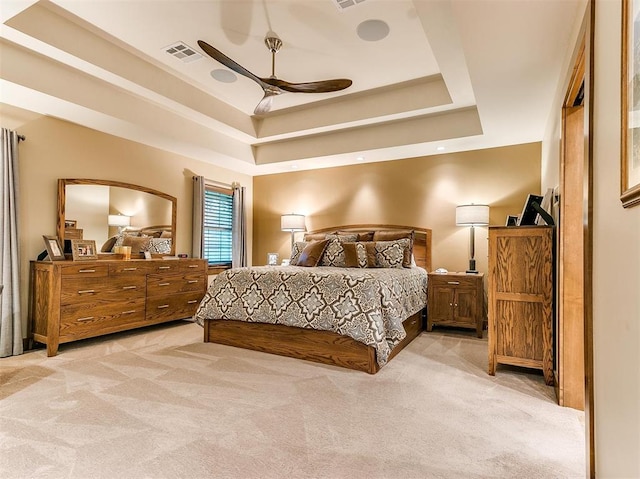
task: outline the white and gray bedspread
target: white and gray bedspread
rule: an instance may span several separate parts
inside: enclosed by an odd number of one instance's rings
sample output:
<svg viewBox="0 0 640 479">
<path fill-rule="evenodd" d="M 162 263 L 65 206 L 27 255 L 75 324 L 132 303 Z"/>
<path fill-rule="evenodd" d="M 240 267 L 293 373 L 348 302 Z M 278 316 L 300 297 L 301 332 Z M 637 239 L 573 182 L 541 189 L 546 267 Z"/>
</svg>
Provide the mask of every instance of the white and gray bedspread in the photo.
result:
<svg viewBox="0 0 640 479">
<path fill-rule="evenodd" d="M 194 317 L 198 324 L 204 325 L 204 319 L 223 319 L 276 324 L 329 331 L 350 337 L 375 348 L 378 365 L 383 366 L 387 362 L 390 352 L 406 335 L 402 322 L 410 316 L 424 308 L 426 304 L 427 272 L 422 268 L 357 268 L 278 266 L 265 266 L 229 269 L 214 278 Z"/>
</svg>

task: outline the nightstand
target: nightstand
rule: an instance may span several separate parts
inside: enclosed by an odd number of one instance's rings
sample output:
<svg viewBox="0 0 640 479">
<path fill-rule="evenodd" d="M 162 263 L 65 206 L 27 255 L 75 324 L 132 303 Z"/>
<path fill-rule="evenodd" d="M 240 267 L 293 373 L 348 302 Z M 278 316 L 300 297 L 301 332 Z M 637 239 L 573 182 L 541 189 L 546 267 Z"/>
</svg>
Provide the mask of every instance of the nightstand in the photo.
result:
<svg viewBox="0 0 640 479">
<path fill-rule="evenodd" d="M 448 273 L 443 274 L 437 273 L 428 273 L 428 287 L 427 331 L 432 331 L 434 325 L 452 326 L 475 329 L 478 337 L 482 338 L 483 334 L 484 312 L 484 295 L 483 284 L 484 274 Z"/>
</svg>

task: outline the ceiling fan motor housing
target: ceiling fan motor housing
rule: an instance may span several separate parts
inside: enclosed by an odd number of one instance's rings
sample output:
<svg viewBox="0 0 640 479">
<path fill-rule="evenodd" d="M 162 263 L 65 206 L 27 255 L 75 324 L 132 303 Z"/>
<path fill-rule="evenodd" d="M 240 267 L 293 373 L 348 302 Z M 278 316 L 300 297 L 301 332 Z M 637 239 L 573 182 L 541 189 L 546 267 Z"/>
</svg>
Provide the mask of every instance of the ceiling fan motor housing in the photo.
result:
<svg viewBox="0 0 640 479">
<path fill-rule="evenodd" d="M 282 45 L 282 41 L 274 32 L 270 31 L 265 38 L 264 42 L 268 49 L 273 53 L 277 53 Z"/>
</svg>

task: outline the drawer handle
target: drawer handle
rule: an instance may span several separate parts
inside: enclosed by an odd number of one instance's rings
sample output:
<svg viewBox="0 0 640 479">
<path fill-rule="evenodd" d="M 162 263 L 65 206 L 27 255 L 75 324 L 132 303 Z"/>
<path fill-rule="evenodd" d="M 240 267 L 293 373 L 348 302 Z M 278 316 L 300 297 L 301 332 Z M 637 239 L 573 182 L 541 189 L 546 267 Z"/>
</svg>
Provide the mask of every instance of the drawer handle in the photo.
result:
<svg viewBox="0 0 640 479">
<path fill-rule="evenodd" d="M 126 290 L 130 290 L 135 289 L 138 287 L 136 286 L 125 286 L 121 289 Z"/>
<path fill-rule="evenodd" d="M 130 310 L 122 312 L 122 314 L 131 314 L 136 312 L 136 310 Z"/>
<path fill-rule="evenodd" d="M 188 284 L 198 283 L 200 281 L 198 280 L 190 280 L 189 279 Z"/>
<path fill-rule="evenodd" d="M 168 286 L 172 283 L 169 282 L 165 282 L 167 283 L 159 283 L 158 286 Z"/>
<path fill-rule="evenodd" d="M 190 300 L 186 303 L 191 304 L 193 304 L 199 302 L 196 300 Z"/>
<path fill-rule="evenodd" d="M 169 305 L 167 304 L 163 305 L 160 305 L 156 308 L 160 309 L 164 309 L 169 307 Z"/>
<path fill-rule="evenodd" d="M 138 269 L 135 267 L 130 267 L 126 268 L 123 268 L 123 271 L 135 271 Z"/>
<path fill-rule="evenodd" d="M 78 271 L 80 272 L 78 273 L 92 273 L 97 271 L 94 269 L 82 269 Z"/>
<path fill-rule="evenodd" d="M 411 325 L 415 325 L 417 323 L 417 319 L 415 319 L 411 321 L 410 324 Z"/>
<path fill-rule="evenodd" d="M 200 266 L 196 264 L 197 265 L 190 265 L 187 267 L 192 268 L 197 268 Z"/>
<path fill-rule="evenodd" d="M 93 320 L 94 318 L 93 316 L 89 316 L 91 317 L 87 317 L 79 318 L 75 321 L 79 322 L 83 322 Z"/>
<path fill-rule="evenodd" d="M 90 290 L 80 290 L 79 289 L 78 294 L 93 293 L 96 291 L 92 289 L 88 289 Z"/>
<path fill-rule="evenodd" d="M 168 266 L 159 266 L 158 269 L 169 269 L 172 267 Z"/>
<path fill-rule="evenodd" d="M 448 281 L 447 284 L 458 285 L 461 283 L 458 281 Z"/>
</svg>

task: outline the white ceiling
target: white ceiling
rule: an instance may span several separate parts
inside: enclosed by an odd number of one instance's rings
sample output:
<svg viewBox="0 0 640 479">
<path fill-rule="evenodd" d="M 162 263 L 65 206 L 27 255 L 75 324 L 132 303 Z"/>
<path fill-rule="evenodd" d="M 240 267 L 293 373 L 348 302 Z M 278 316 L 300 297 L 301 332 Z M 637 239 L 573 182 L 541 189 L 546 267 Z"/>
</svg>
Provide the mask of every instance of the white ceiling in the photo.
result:
<svg viewBox="0 0 640 479">
<path fill-rule="evenodd" d="M 369 0 L 341 10 L 334 0 L 211 0 L 207 1 L 91 0 L 2 0 L 0 15 L 0 114 L 19 109 L 51 116 L 252 175 L 349 164 L 360 160 L 378 161 L 541 141 L 551 113 L 550 109 L 585 0 Z M 353 86 L 340 92 L 323 94 L 288 93 L 275 97 L 271 113 L 257 118 L 252 112 L 264 93 L 256 83 L 240 75 L 233 84 L 216 81 L 210 73 L 226 68 L 200 51 L 196 40 L 204 40 L 258 76 L 269 77 L 272 57 L 263 42 L 267 31 L 274 30 L 284 43 L 276 58 L 276 77 L 295 83 L 340 78 L 353 79 Z M 365 20 L 382 20 L 389 25 L 389 35 L 380 41 L 364 41 L 357 34 L 358 25 Z M 165 52 L 165 47 L 182 41 L 204 57 L 186 64 Z"/>
</svg>

